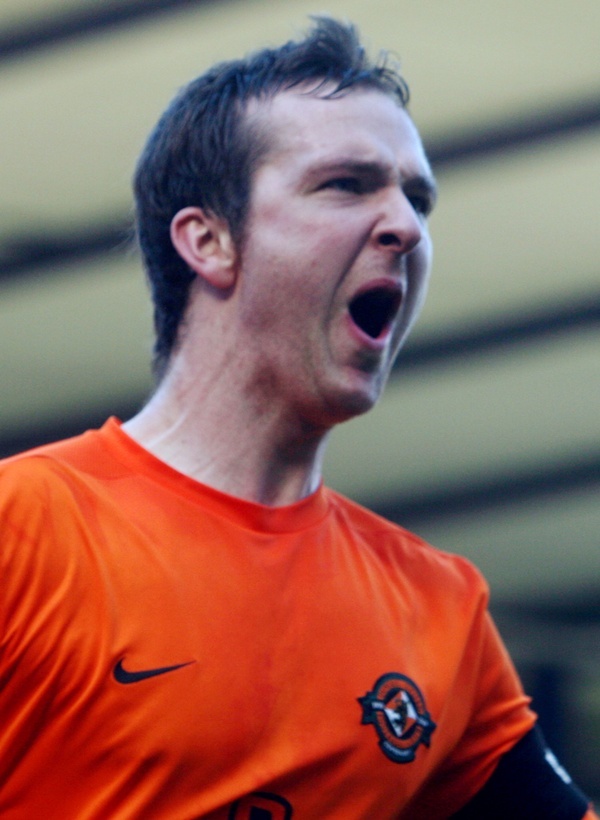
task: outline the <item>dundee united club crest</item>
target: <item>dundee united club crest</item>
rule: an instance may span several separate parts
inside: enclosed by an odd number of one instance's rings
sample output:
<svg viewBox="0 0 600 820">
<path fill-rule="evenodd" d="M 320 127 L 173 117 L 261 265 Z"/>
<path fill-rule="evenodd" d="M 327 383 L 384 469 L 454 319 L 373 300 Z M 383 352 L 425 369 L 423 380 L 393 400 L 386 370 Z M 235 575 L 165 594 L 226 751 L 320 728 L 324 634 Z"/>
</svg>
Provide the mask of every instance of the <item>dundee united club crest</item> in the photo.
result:
<svg viewBox="0 0 600 820">
<path fill-rule="evenodd" d="M 373 724 L 378 735 L 380 748 L 389 759 L 397 763 L 408 763 L 414 760 L 419 744 L 429 747 L 431 736 L 436 727 L 426 709 L 424 697 L 415 683 L 405 676 L 398 673 L 389 673 L 379 677 L 372 690 L 358 700 L 363 710 L 362 724 Z"/>
</svg>

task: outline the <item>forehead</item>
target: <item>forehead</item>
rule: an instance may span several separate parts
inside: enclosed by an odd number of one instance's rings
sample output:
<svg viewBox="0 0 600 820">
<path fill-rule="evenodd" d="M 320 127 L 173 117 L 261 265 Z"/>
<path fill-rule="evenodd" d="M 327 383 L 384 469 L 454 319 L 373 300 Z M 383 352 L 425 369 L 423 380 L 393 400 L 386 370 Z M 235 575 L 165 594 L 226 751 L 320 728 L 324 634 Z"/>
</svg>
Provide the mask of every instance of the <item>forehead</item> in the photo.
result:
<svg viewBox="0 0 600 820">
<path fill-rule="evenodd" d="M 419 134 L 409 114 L 394 99 L 380 91 L 368 89 L 354 89 L 343 95 L 327 97 L 326 91 L 312 92 L 308 89 L 293 89 L 278 93 L 271 100 L 258 102 L 249 113 L 252 119 L 266 135 L 269 147 L 263 164 L 292 163 L 299 166 L 343 160 L 384 164 L 408 175 L 432 176 Z"/>
</svg>

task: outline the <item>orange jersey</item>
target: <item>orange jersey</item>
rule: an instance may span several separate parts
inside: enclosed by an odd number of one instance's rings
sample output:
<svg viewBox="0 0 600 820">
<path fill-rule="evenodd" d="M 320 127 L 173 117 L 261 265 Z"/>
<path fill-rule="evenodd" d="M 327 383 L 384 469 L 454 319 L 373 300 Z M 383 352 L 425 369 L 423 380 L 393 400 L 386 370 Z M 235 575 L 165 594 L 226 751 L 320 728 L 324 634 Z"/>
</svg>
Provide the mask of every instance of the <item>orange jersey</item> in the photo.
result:
<svg viewBox="0 0 600 820">
<path fill-rule="evenodd" d="M 482 787 L 503 754 L 529 730 L 535 721 L 506 652 L 487 613 L 487 586 L 467 560 L 436 551 L 418 538 L 325 488 L 287 508 L 268 508 L 224 495 L 175 471 L 134 443 L 113 419 L 99 430 L 4 461 L 0 469 L 1 572 L 2 598 L 0 634 L 0 817 L 12 819 L 124 820 L 128 818 L 238 820 L 257 817 L 302 820 L 434 820 L 448 817 Z"/>
</svg>

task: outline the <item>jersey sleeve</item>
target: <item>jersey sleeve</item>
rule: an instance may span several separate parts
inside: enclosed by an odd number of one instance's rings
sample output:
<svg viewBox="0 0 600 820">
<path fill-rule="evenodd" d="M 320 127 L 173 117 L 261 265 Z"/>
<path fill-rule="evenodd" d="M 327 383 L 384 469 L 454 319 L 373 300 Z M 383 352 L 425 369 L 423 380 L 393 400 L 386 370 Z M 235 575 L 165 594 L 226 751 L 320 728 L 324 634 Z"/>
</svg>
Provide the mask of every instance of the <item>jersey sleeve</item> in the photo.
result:
<svg viewBox="0 0 600 820">
<path fill-rule="evenodd" d="M 464 688 L 464 696 L 473 699 L 466 728 L 440 768 L 416 800 L 409 815 L 423 819 L 440 815 L 440 811 L 454 820 L 507 820 L 598 820 L 590 801 L 576 786 L 548 748 L 536 723 L 537 717 L 530 707 L 514 665 L 489 613 L 486 594 L 481 620 L 477 619 L 470 637 L 470 655 L 466 660 L 471 672 L 472 689 Z M 469 681 L 463 670 L 463 681 Z"/>
<path fill-rule="evenodd" d="M 0 722 L 2 729 L 0 739 L 0 783 L 4 782 L 27 748 L 34 742 L 45 719 L 43 693 L 51 684 L 51 673 L 62 640 L 64 627 L 76 617 L 80 601 L 90 594 L 89 587 L 80 580 L 70 551 L 61 547 L 75 541 L 80 522 L 73 508 L 67 484 L 49 466 L 46 459 L 35 458 L 18 459 L 2 465 L 0 472 Z M 63 604 L 65 587 L 71 587 L 76 591 L 66 609 Z M 64 610 L 64 617 L 56 618 L 57 609 Z"/>
<path fill-rule="evenodd" d="M 464 771 L 463 790 L 467 787 L 475 792 L 487 781 L 501 757 L 521 739 L 535 724 L 537 717 L 530 707 L 530 698 L 525 694 L 518 674 L 486 605 L 479 640 L 479 654 L 474 664 L 474 686 L 472 712 L 469 723 L 462 737 L 449 757 L 448 770 L 453 772 L 452 779 Z"/>
<path fill-rule="evenodd" d="M 455 685 L 449 695 L 444 711 L 440 716 L 440 726 L 460 715 L 462 728 L 454 737 L 453 744 L 444 755 L 442 763 L 416 797 L 407 816 L 423 819 L 438 816 L 450 816 L 459 810 L 480 791 L 491 776 L 502 757 L 524 737 L 535 725 L 537 718 L 530 705 L 512 661 L 488 610 L 488 587 L 476 570 L 467 566 L 467 575 L 471 572 L 477 581 L 470 584 L 471 594 L 479 596 L 479 606 L 473 615 L 471 628 L 465 638 L 464 652 Z"/>
<path fill-rule="evenodd" d="M 19 612 L 26 610 L 42 582 L 39 564 L 50 540 L 54 526 L 51 515 L 49 490 L 38 470 L 36 461 L 23 460 L 2 465 L 0 476 L 0 573 L 2 594 L 0 602 L 0 641 L 9 642 L 17 637 L 14 621 Z"/>
</svg>

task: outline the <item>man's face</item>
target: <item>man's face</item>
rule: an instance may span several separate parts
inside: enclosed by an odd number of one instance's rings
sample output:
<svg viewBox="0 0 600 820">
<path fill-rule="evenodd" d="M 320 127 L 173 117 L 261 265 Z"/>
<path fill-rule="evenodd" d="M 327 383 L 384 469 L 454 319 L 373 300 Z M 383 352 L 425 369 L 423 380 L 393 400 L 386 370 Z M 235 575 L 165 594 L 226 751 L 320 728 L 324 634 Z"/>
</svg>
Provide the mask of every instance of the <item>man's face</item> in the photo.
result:
<svg viewBox="0 0 600 820">
<path fill-rule="evenodd" d="M 268 387 L 274 400 L 283 401 L 309 423 L 327 427 L 370 409 L 382 392 L 395 356 L 420 310 L 426 291 L 432 255 L 426 220 L 434 201 L 434 182 L 418 133 L 407 113 L 382 92 L 360 89 L 330 100 L 296 89 L 277 94 L 271 101 L 258 103 L 250 114 L 267 132 L 271 147 L 254 175 L 250 206 L 241 253 L 239 285 L 239 338 L 258 384 Z"/>
</svg>

